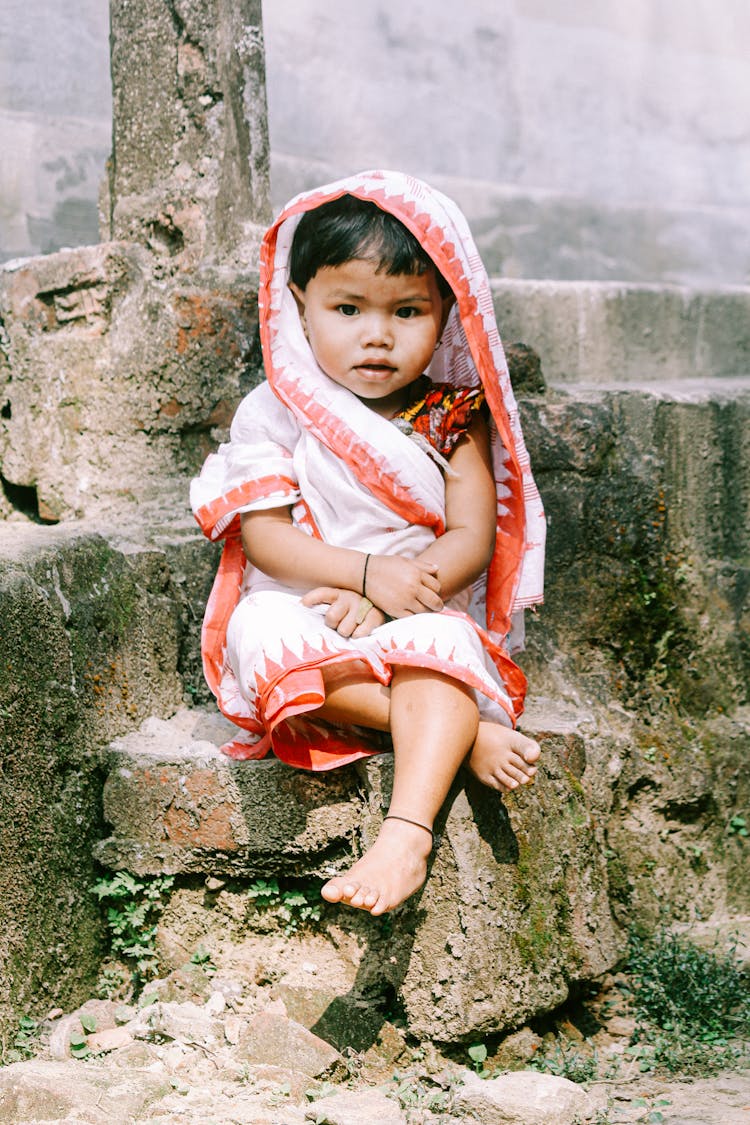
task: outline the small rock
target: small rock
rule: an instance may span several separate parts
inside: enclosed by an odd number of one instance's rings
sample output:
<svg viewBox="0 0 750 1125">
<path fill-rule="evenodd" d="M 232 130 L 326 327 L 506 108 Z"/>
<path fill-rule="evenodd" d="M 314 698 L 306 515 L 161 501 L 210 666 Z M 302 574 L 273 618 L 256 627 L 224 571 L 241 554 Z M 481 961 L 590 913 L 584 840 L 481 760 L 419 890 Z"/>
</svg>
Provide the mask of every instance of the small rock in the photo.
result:
<svg viewBox="0 0 750 1125">
<path fill-rule="evenodd" d="M 636 1026 L 636 1018 L 620 1016 L 612 1016 L 606 1021 L 605 1028 L 608 1034 L 613 1036 L 630 1038 L 634 1033 Z"/>
<path fill-rule="evenodd" d="M 295 1100 L 306 1100 L 306 1094 L 312 1085 L 309 1074 L 289 1069 L 288 1067 L 261 1064 L 257 1066 L 245 1067 L 242 1079 L 243 1082 L 252 1086 L 259 1090 L 273 1093 L 286 1088 L 290 1099 Z"/>
<path fill-rule="evenodd" d="M 94 1054 L 103 1054 L 128 1045 L 133 1041 L 133 1036 L 126 1026 L 110 1028 L 90 1034 L 86 1041 L 89 1048 Z"/>
<path fill-rule="evenodd" d="M 173 1040 L 181 1040 L 197 1043 L 207 1047 L 216 1046 L 223 1037 L 223 1030 L 219 1021 L 206 1014 L 205 1009 L 191 1002 L 177 1003 L 157 1002 L 141 1010 L 137 1017 L 128 1026 L 136 1038 L 149 1038 L 153 1036 Z"/>
<path fill-rule="evenodd" d="M 246 1021 L 239 1016 L 229 1013 L 224 1019 L 224 1035 L 227 1042 L 232 1045 L 237 1045 L 246 1026 Z"/>
<path fill-rule="evenodd" d="M 395 1064 L 403 1055 L 408 1048 L 407 1042 L 404 1034 L 392 1024 L 386 1021 L 380 1028 L 376 1042 L 367 1052 L 367 1056 L 376 1056 L 378 1060 L 382 1061 L 389 1065 Z"/>
<path fill-rule="evenodd" d="M 516 1032 L 505 1037 L 488 1063 L 502 1070 L 514 1070 L 526 1065 L 538 1050 L 544 1040 L 529 1027 L 524 1027 Z"/>
<path fill-rule="evenodd" d="M 557 1025 L 560 1032 L 563 1035 L 569 1040 L 576 1042 L 583 1042 L 585 1037 L 578 1027 L 568 1019 L 564 1019 L 559 1021 Z"/>
<path fill-rule="evenodd" d="M 79 1016 L 72 1014 L 59 1020 L 50 1036 L 48 1048 L 50 1056 L 53 1060 L 63 1060 L 71 1057 L 70 1042 L 71 1036 L 83 1034 L 83 1028 Z"/>
<path fill-rule="evenodd" d="M 211 986 L 211 992 L 220 992 L 224 997 L 228 1004 L 235 1004 L 241 1000 L 243 992 L 242 984 L 237 980 L 230 978 L 217 975 L 212 979 Z"/>
<path fill-rule="evenodd" d="M 211 893 L 217 893 L 223 889 L 226 885 L 226 881 L 227 880 L 212 876 L 207 876 L 204 884 L 207 890 Z"/>
<path fill-rule="evenodd" d="M 64 1014 L 64 1009 L 57 1007 L 50 1010 L 45 1017 L 47 1021 L 55 1021 Z"/>
<path fill-rule="evenodd" d="M 120 1005 L 112 1000 L 98 999 L 89 999 L 73 1013 L 80 1018 L 84 1029 L 93 1020 L 95 1024 L 94 1031 L 101 1031 L 114 1028 L 116 1024 L 116 1010 Z"/>
<path fill-rule="evenodd" d="M 329 1044 L 299 1024 L 278 1013 L 268 1009 L 254 1017 L 242 1035 L 235 1054 L 253 1064 L 266 1064 L 289 1067 L 315 1077 L 319 1077 L 337 1068 L 341 1061 L 341 1055 Z"/>
<path fill-rule="evenodd" d="M 221 992 L 217 991 L 212 993 L 205 1005 L 204 1009 L 207 1014 L 217 1017 L 223 1013 L 226 1007 L 226 998 Z"/>
<path fill-rule="evenodd" d="M 404 1125 L 407 1119 L 396 1101 L 375 1090 L 347 1091 L 315 1101 L 307 1110 L 306 1118 L 312 1122 L 323 1121 L 328 1125 L 372 1125 L 376 1122 L 380 1125 Z"/>
<path fill-rule="evenodd" d="M 480 1125 L 573 1125 L 592 1110 L 592 1105 L 585 1091 L 567 1079 L 527 1070 L 504 1075 L 495 1079 L 483 1080 L 469 1070 L 464 1073 L 464 1087 L 456 1093 L 456 1105 L 460 1108 L 472 1111 Z"/>
</svg>

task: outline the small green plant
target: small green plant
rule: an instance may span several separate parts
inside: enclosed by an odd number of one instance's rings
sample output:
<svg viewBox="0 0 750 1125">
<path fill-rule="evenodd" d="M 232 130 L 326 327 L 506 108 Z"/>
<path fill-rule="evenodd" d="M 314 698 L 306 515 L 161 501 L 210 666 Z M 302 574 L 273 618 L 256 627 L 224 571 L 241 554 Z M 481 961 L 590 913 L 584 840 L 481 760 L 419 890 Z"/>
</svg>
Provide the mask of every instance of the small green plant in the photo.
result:
<svg viewBox="0 0 750 1125">
<path fill-rule="evenodd" d="M 308 1088 L 305 1092 L 305 1097 L 311 1102 L 319 1100 L 333 1095 L 337 1093 L 339 1088 L 336 1085 L 324 1080 L 317 1086 Z"/>
<path fill-rule="evenodd" d="M 633 1043 L 627 1052 L 637 1059 L 641 1071 L 664 1070 L 694 1075 L 709 1074 L 731 1063 L 742 1053 L 737 1041 L 750 1033 L 750 996 L 746 979 L 733 946 L 726 952 L 717 949 L 706 950 L 667 930 L 662 930 L 646 941 L 632 936 L 628 966 L 633 982 L 636 1025 Z"/>
<path fill-rule="evenodd" d="M 563 1077 L 578 1084 L 582 1084 L 595 1080 L 598 1073 L 598 1057 L 595 1049 L 585 1053 L 572 1046 L 568 1047 L 558 1043 L 552 1050 L 536 1054 L 528 1065 L 533 1069 L 559 1077 Z"/>
<path fill-rule="evenodd" d="M 130 966 L 136 985 L 157 976 L 158 962 L 155 947 L 155 939 L 158 918 L 166 903 L 166 895 L 175 882 L 172 876 L 136 877 L 127 872 L 121 871 L 96 882 L 91 890 L 106 907 L 106 915 L 110 936 L 112 954 Z"/>
<path fill-rule="evenodd" d="M 200 967 L 208 975 L 212 975 L 218 971 L 211 954 L 201 943 L 190 958 L 190 964 Z"/>
<path fill-rule="evenodd" d="M 2 1061 L 3 1065 L 26 1060 L 34 1056 L 37 1050 L 40 1033 L 40 1026 L 38 1022 L 29 1016 L 21 1017 L 10 1047 L 4 1050 L 2 1054 Z"/>
<path fill-rule="evenodd" d="M 126 1000 L 131 996 L 133 991 L 131 974 L 124 965 L 117 963 L 102 966 L 96 986 L 97 996 L 102 999 L 119 1000 Z"/>
<path fill-rule="evenodd" d="M 69 1044 L 72 1057 L 80 1060 L 88 1058 L 91 1054 L 86 1035 L 79 1033 L 73 1033 L 70 1037 Z"/>
<path fill-rule="evenodd" d="M 298 887 L 294 888 L 281 888 L 277 880 L 257 880 L 248 887 L 247 894 L 259 909 L 269 911 L 276 915 L 282 923 L 287 936 L 297 932 L 301 927 L 316 923 L 321 919 L 324 905 L 317 888 Z"/>
<path fill-rule="evenodd" d="M 729 834 L 744 838 L 750 835 L 745 817 L 739 815 L 735 815 L 729 821 L 727 830 Z"/>
<path fill-rule="evenodd" d="M 489 1071 L 487 1071 L 484 1065 L 488 1056 L 488 1051 L 486 1045 L 482 1043 L 478 1043 L 468 1047 L 467 1052 L 472 1062 L 474 1071 L 482 1078 L 489 1077 Z"/>
<path fill-rule="evenodd" d="M 410 1111 L 417 1111 L 419 1121 L 423 1120 L 422 1114 L 426 1111 L 435 1114 L 446 1112 L 450 1108 L 451 1096 L 450 1092 L 435 1085 L 423 1074 L 395 1071 L 392 1077 L 390 1085 L 383 1088 L 386 1095 L 396 1100 L 411 1120 Z"/>
</svg>

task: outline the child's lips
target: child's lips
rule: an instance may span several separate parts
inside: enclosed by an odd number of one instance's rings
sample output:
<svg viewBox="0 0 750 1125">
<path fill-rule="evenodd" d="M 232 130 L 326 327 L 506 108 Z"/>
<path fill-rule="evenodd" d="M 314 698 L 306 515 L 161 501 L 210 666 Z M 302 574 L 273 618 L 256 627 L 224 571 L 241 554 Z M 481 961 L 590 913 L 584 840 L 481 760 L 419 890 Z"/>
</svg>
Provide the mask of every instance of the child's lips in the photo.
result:
<svg viewBox="0 0 750 1125">
<path fill-rule="evenodd" d="M 355 369 L 358 374 L 366 378 L 377 379 L 381 379 L 386 378 L 393 373 L 396 369 L 393 365 L 374 363 L 357 365 Z"/>
</svg>

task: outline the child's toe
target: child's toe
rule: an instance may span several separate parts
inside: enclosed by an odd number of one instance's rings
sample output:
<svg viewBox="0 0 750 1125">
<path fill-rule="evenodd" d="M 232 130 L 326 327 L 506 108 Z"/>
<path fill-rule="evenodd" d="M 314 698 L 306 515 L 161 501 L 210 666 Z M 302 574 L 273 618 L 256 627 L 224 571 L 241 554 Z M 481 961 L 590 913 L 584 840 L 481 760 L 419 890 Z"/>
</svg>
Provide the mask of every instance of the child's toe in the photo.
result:
<svg viewBox="0 0 750 1125">
<path fill-rule="evenodd" d="M 323 885 L 321 892 L 322 897 L 327 901 L 333 903 L 337 903 L 341 901 L 343 896 L 342 888 L 332 880 Z"/>
</svg>

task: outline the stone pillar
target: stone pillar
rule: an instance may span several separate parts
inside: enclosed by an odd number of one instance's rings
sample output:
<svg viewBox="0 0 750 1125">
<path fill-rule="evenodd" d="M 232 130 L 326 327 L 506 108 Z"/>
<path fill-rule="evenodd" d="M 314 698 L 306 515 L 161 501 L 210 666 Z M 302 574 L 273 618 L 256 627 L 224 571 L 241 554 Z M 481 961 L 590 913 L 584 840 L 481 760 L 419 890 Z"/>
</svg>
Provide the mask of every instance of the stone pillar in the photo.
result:
<svg viewBox="0 0 750 1125">
<path fill-rule="evenodd" d="M 105 243 L 26 261 L 0 271 L 0 519 L 24 513 L 50 522 L 124 507 L 142 516 L 147 500 L 187 516 L 187 480 L 224 435 L 238 401 L 261 374 L 257 334 L 257 251 L 261 233 L 270 216 L 264 61 L 259 0 L 111 0 L 111 23 L 114 126 L 109 182 L 102 205 Z"/>
<path fill-rule="evenodd" d="M 261 0 L 111 0 L 111 56 L 114 119 L 109 204 L 103 209 L 110 226 L 104 236 L 145 243 L 156 253 L 175 260 L 176 267 L 190 270 L 202 263 L 243 266 L 254 265 L 260 229 L 269 219 L 268 147 Z"/>
</svg>

